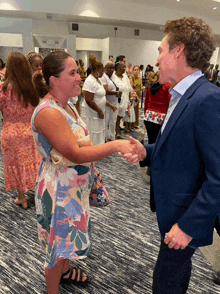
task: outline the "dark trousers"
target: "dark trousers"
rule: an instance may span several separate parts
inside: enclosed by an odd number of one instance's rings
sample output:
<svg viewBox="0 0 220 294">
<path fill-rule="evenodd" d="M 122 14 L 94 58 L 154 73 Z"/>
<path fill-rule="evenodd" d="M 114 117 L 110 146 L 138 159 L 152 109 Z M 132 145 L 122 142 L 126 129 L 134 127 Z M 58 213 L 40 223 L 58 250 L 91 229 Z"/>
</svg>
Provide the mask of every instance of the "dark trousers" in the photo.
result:
<svg viewBox="0 0 220 294">
<path fill-rule="evenodd" d="M 139 101 L 135 107 L 134 106 L 135 118 L 134 127 L 139 126 Z"/>
<path fill-rule="evenodd" d="M 196 250 L 187 246 L 184 250 L 178 249 L 180 250 L 170 249 L 162 240 L 159 253 L 157 261 L 155 267 L 153 277 L 153 294 L 183 294 L 187 291 L 191 274 L 191 258 L 195 251 Z"/>
<path fill-rule="evenodd" d="M 148 137 L 148 144 L 152 144 L 156 142 L 156 140 L 161 128 L 161 125 L 148 121 L 144 120 L 144 123 L 147 131 Z"/>
</svg>

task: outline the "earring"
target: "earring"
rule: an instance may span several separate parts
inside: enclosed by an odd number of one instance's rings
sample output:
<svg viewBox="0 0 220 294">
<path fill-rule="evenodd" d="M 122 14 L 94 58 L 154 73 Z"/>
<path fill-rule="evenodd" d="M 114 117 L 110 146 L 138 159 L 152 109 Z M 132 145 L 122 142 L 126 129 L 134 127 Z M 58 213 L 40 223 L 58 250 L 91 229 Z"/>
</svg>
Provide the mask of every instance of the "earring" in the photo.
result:
<svg viewBox="0 0 220 294">
<path fill-rule="evenodd" d="M 96 78 L 99 78 L 99 73 L 96 73 Z"/>
</svg>

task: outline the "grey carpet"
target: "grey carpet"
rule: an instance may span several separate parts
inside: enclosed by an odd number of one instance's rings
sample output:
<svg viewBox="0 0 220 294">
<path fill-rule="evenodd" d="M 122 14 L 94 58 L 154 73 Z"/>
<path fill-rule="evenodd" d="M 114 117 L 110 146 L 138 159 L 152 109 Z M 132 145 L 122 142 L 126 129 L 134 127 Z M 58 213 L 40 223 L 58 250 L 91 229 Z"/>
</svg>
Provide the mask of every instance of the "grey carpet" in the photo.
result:
<svg viewBox="0 0 220 294">
<path fill-rule="evenodd" d="M 89 273 L 91 282 L 86 288 L 73 286 L 60 286 L 60 294 L 68 294 L 72 293 L 79 294 L 146 294 L 151 293 L 152 275 L 154 266 L 157 256 L 160 240 L 160 235 L 158 231 L 155 214 L 151 213 L 149 207 L 149 185 L 135 165 L 131 165 L 118 155 L 113 155 L 95 164 L 103 175 L 103 179 L 111 197 L 111 203 L 106 208 L 91 208 L 93 248 L 90 256 L 77 264 Z M 0 210 L 0 293 L 23 294 L 46 294 L 43 264 L 45 255 L 38 242 L 34 201 L 34 192 L 29 192 L 27 197 L 31 207 L 26 211 L 14 205 L 12 201 L 17 197 L 15 192 L 5 192 L 4 183 L 4 176 L 2 160 L 0 155 L 0 191 L 1 195 Z M 198 249 L 193 258 L 193 270 L 188 294 L 195 294 L 220 293 L 220 286 L 213 284 L 212 279 L 213 272 L 211 266 Z"/>
</svg>

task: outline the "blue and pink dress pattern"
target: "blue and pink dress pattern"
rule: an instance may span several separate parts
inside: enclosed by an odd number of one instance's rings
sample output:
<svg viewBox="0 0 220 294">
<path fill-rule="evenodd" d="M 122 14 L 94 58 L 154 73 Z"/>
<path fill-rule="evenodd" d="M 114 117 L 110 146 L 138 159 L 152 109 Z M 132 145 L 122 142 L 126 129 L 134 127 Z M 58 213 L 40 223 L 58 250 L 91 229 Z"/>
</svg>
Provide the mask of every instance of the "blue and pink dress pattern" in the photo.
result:
<svg viewBox="0 0 220 294">
<path fill-rule="evenodd" d="M 82 138 L 88 135 L 88 131 L 86 126 L 79 116 L 73 105 L 69 102 L 68 104 L 75 113 L 77 120 L 61 107 L 53 100 L 42 100 L 38 107 L 34 111 L 31 122 L 34 137 L 37 149 L 43 156 L 36 185 L 35 198 L 37 218 L 39 241 L 46 253 L 45 268 L 52 268 L 58 260 L 65 259 L 78 260 L 88 256 L 91 249 L 91 233 L 89 196 L 93 180 L 93 165 L 75 165 L 66 167 L 54 164 L 51 159 L 50 152 L 53 148 L 44 136 L 36 131 L 34 124 L 36 115 L 43 109 L 48 108 L 55 108 L 59 110 L 67 120 L 73 132 L 77 138 Z"/>
</svg>

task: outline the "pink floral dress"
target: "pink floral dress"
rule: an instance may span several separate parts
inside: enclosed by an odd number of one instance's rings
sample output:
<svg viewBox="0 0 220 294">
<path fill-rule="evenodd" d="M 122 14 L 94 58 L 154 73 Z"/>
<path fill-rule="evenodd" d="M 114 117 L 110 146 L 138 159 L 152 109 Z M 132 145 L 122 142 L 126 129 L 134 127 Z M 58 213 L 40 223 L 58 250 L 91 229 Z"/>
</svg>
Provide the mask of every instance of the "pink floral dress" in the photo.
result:
<svg viewBox="0 0 220 294">
<path fill-rule="evenodd" d="M 76 114 L 76 120 L 53 100 L 43 100 L 36 109 L 32 117 L 32 128 L 37 148 L 43 156 L 43 160 L 40 167 L 39 174 L 36 187 L 35 198 L 37 216 L 39 240 L 46 253 L 45 268 L 51 268 L 61 259 L 70 259 L 75 260 L 84 258 L 89 255 L 91 248 L 91 233 L 89 201 L 89 196 L 93 180 L 93 165 L 76 165 L 64 167 L 53 163 L 50 152 L 53 148 L 43 135 L 37 132 L 34 125 L 35 118 L 38 112 L 45 108 L 52 107 L 58 109 L 64 116 L 67 120 L 73 132 L 78 138 L 82 138 L 88 135 L 87 127 L 78 115 L 73 105 L 69 102 L 68 104 Z"/>
<path fill-rule="evenodd" d="M 35 189 L 36 180 L 40 164 L 42 160 L 42 157 L 36 149 L 31 126 L 31 118 L 35 108 L 29 104 L 26 108 L 22 106 L 18 99 L 16 92 L 11 90 L 11 85 L 9 84 L 6 92 L 4 93 L 2 89 L 3 83 L 0 86 L 0 111 L 3 110 L 4 116 L 3 126 L 1 134 L 1 143 L 4 166 L 5 184 L 6 191 L 14 190 L 18 189 L 24 193 Z"/>
</svg>

